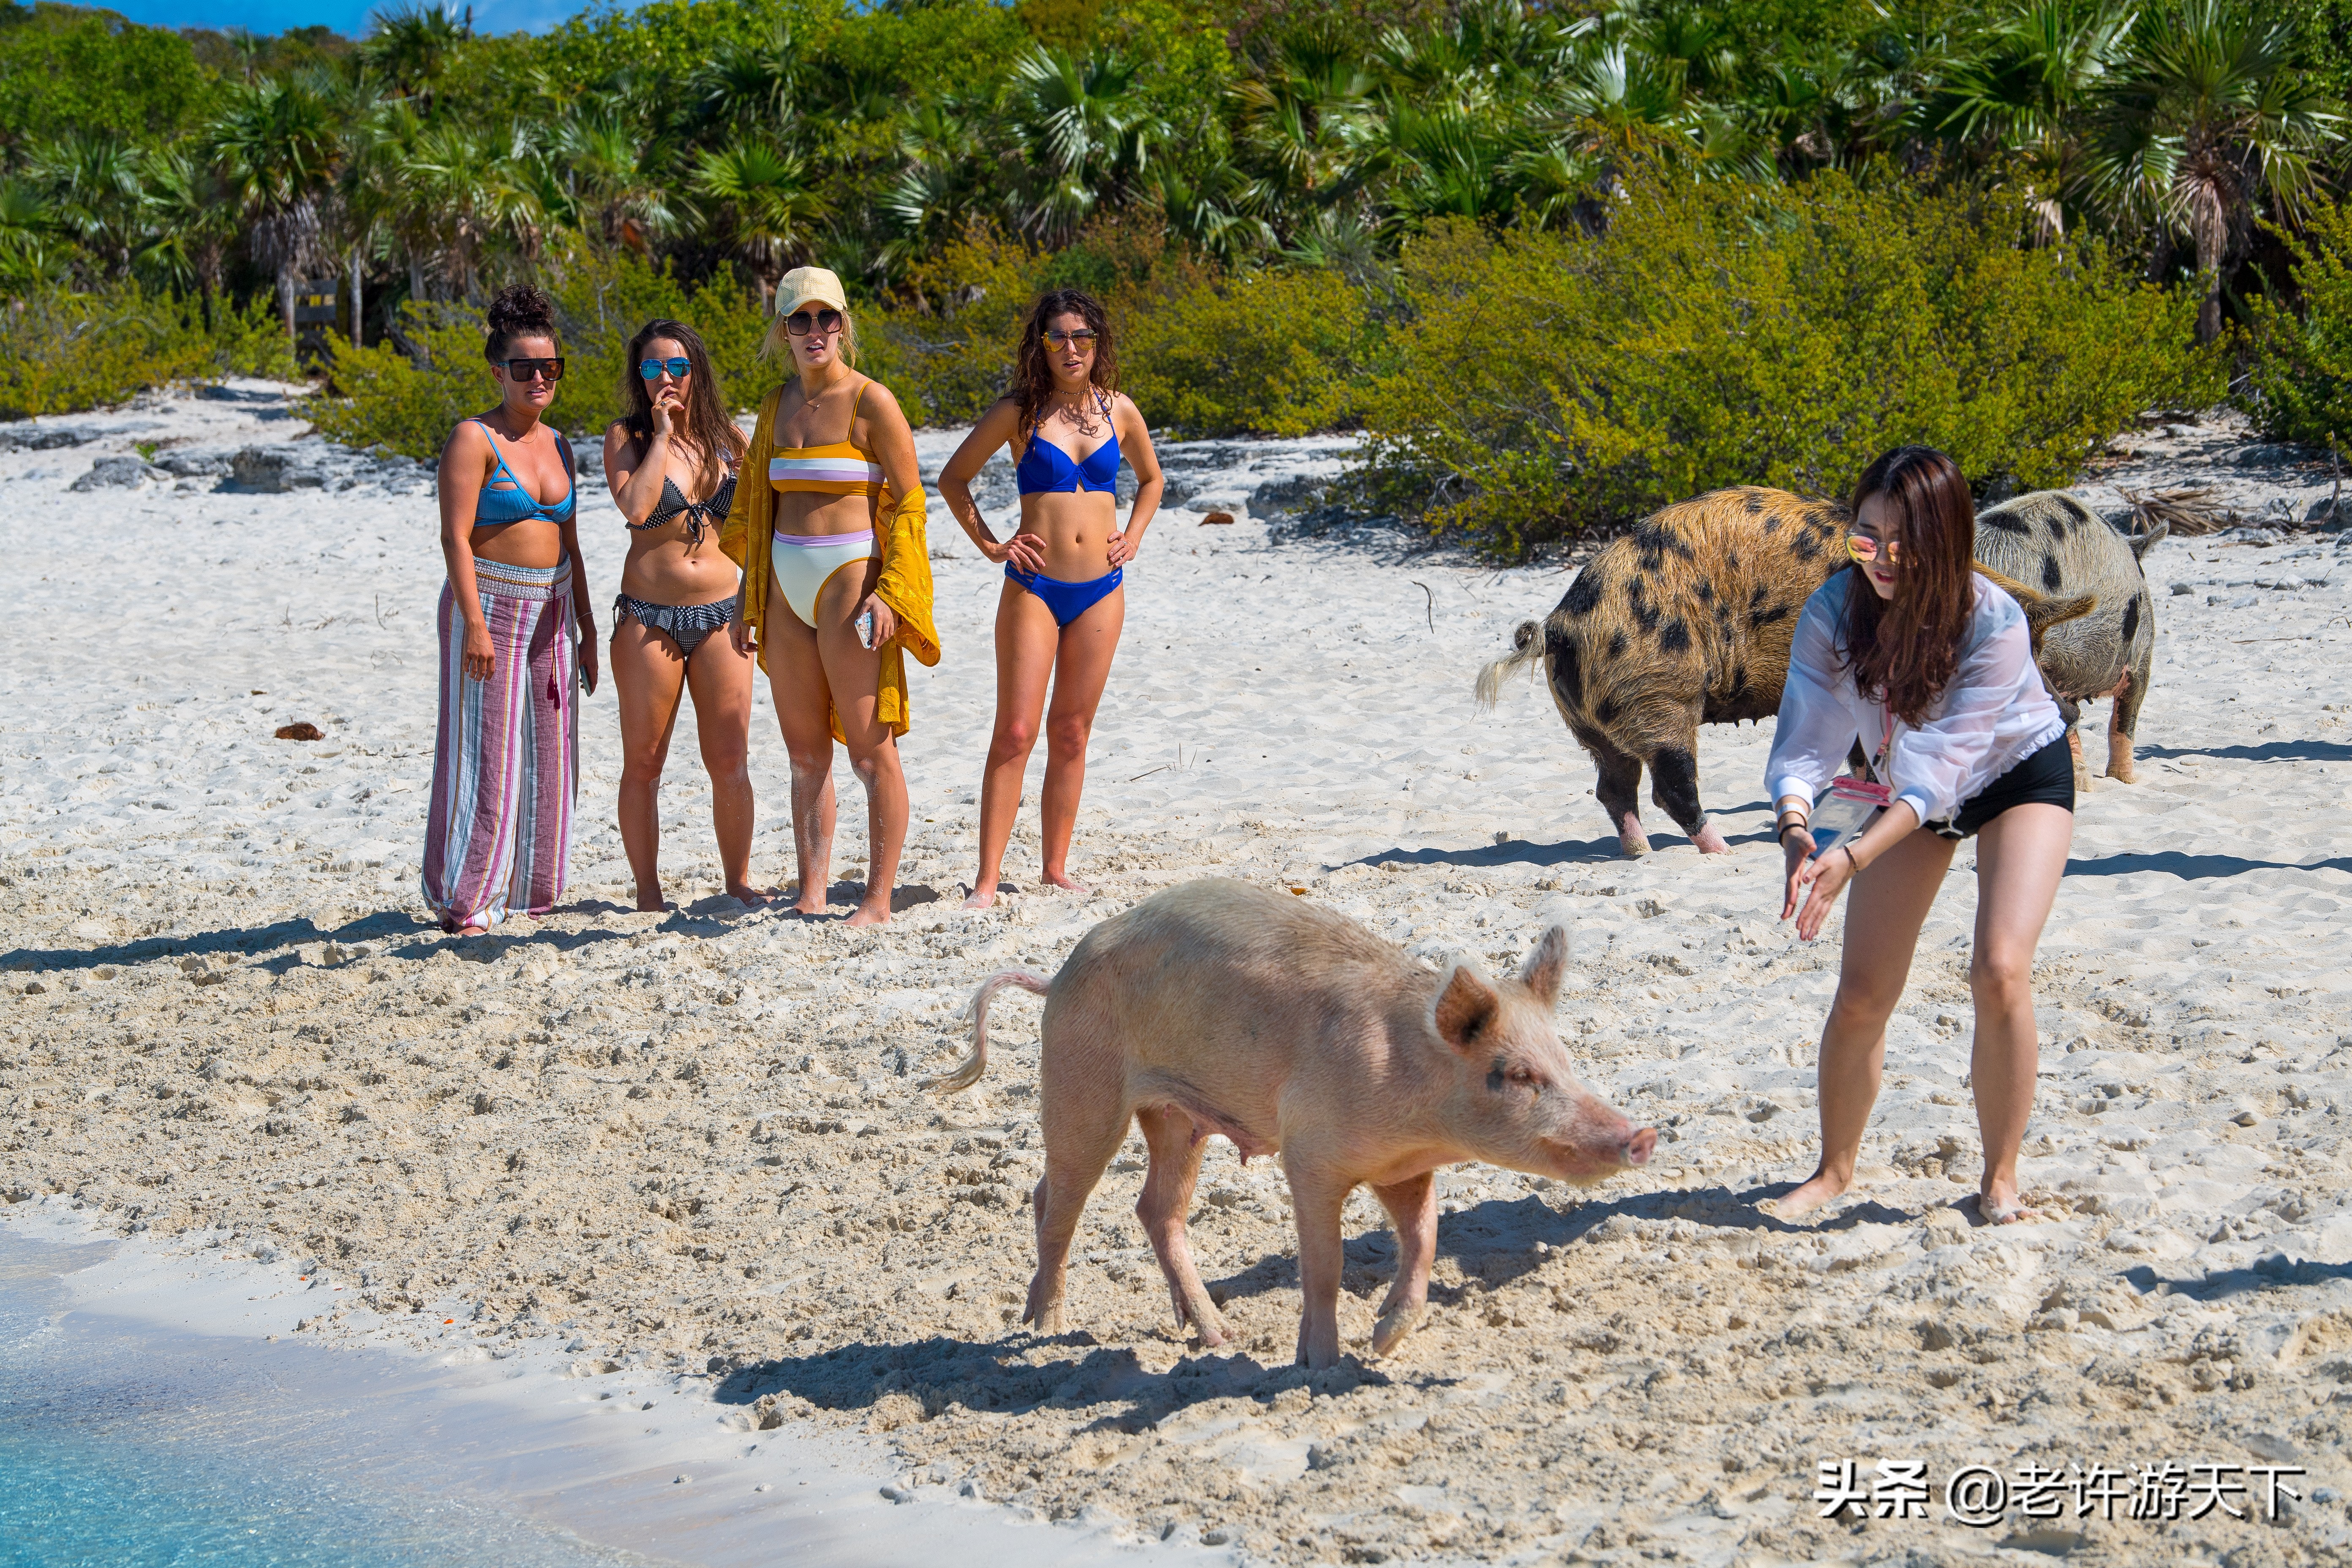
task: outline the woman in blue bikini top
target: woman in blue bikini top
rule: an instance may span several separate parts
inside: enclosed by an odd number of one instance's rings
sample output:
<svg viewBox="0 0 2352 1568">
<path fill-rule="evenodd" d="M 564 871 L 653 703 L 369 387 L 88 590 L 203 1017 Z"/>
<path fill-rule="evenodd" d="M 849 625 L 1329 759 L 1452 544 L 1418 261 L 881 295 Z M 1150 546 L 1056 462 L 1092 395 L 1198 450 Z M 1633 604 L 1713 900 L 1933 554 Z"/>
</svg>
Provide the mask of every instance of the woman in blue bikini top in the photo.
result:
<svg viewBox="0 0 2352 1568">
<path fill-rule="evenodd" d="M 1076 889 L 1066 863 L 1083 783 L 1086 745 L 1124 622 L 1123 575 L 1158 505 L 1163 481 L 1147 426 L 1132 401 L 1120 393 L 1109 326 L 1101 306 L 1083 290 L 1062 289 L 1040 297 L 1024 327 L 1011 392 L 989 409 L 941 472 L 939 491 L 976 547 L 1006 569 L 996 623 L 999 681 L 996 721 L 981 797 L 981 859 L 968 907 L 986 908 L 994 900 L 1029 754 L 1043 721 L 1049 751 L 1042 805 L 1044 880 Z M 1022 518 L 1011 538 L 999 542 L 971 496 L 971 482 L 999 447 L 1014 448 Z M 1123 530 L 1117 520 L 1117 476 L 1123 458 L 1133 467 L 1139 484 Z"/>
</svg>

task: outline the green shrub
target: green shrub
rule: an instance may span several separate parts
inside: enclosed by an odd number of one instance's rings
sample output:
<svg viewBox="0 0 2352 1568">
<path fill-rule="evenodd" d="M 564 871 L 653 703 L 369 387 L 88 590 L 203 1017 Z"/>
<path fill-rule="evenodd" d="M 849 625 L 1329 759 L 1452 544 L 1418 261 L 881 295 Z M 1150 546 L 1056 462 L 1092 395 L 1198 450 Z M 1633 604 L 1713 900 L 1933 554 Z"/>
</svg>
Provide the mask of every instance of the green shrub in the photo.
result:
<svg viewBox="0 0 2352 1568">
<path fill-rule="evenodd" d="M 143 391 L 176 382 L 200 382 L 234 374 L 290 378 L 295 373 L 293 359 L 276 313 L 266 298 L 244 308 L 224 302 L 216 310 L 214 330 L 206 331 L 198 300 L 168 294 L 147 294 L 127 282 L 86 293 L 56 286 L 25 292 L 0 306 L 0 419 L 71 412 L 121 403 Z"/>
<path fill-rule="evenodd" d="M 1728 484 L 1765 484 L 1816 495 L 1842 493 L 1877 452 L 1908 441 L 1942 447 L 1979 486 L 2004 477 L 2023 489 L 2068 483 L 2103 441 L 2149 405 L 2206 405 L 2222 395 L 2222 354 L 2193 346 L 2194 299 L 2146 287 L 2095 241 L 2028 248 L 2029 217 L 2014 194 L 1930 189 L 1907 179 L 1824 174 L 1800 187 L 1677 182 L 1658 170 L 1635 171 L 1602 238 L 1522 231 L 1496 237 L 1464 225 L 1433 230 L 1406 253 L 1407 322 L 1392 331 L 1395 365 L 1368 394 L 1368 456 L 1359 480 L 1376 501 L 1512 552 Z"/>
<path fill-rule="evenodd" d="M 1190 267 L 1129 295 L 1122 354 L 1126 386 L 1153 424 L 1187 436 L 1254 435 L 1297 436 L 1354 425 L 1364 414 L 1368 371 L 1381 342 L 1363 291 L 1334 271 L 1258 271 L 1235 277 Z"/>
<path fill-rule="evenodd" d="M 595 443 L 625 406 L 624 379 L 636 373 L 624 362 L 627 342 L 645 321 L 663 316 L 689 322 L 704 336 L 722 393 L 735 409 L 753 406 L 777 376 L 757 360 L 766 325 L 756 292 L 717 279 L 688 289 L 669 272 L 626 253 L 616 258 L 583 258 L 551 286 L 567 366 L 549 422 L 577 443 Z M 454 424 L 495 404 L 496 385 L 485 359 L 482 312 L 472 306 L 410 301 L 401 309 L 398 335 L 415 353 L 390 342 L 362 350 L 340 342 L 331 345 L 330 388 L 308 400 L 304 414 L 330 439 L 358 447 L 380 446 L 423 459 L 436 458 Z"/>
<path fill-rule="evenodd" d="M 2290 270 L 2300 311 L 2259 296 L 2251 302 L 2252 359 L 2242 404 L 2271 438 L 2313 444 L 2352 443 L 2352 208 L 2324 201 L 2316 204 L 2302 236 L 2277 231 L 2292 255 Z"/>
<path fill-rule="evenodd" d="M 1021 324 L 1038 292 L 1051 287 L 1083 287 L 1104 300 L 1117 330 L 1123 385 L 1152 425 L 1180 435 L 1297 435 L 1350 425 L 1361 417 L 1363 377 L 1381 342 L 1365 294 L 1334 272 L 1310 270 L 1232 274 L 1168 247 L 1157 226 L 1106 222 L 1058 253 L 1040 253 L 987 228 L 973 230 L 910 273 L 906 304 L 868 310 L 875 357 L 866 367 L 887 381 L 918 423 L 961 424 L 976 420 L 1007 386 Z"/>
</svg>

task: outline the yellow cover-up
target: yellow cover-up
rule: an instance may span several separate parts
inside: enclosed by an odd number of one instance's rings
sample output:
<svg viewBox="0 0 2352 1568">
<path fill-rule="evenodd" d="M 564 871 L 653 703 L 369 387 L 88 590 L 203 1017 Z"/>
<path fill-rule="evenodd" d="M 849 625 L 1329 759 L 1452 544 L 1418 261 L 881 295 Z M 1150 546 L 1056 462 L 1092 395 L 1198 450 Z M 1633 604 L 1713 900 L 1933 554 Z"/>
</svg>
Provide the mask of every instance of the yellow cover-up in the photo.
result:
<svg viewBox="0 0 2352 1568">
<path fill-rule="evenodd" d="M 877 690 L 877 720 L 902 736 L 911 726 L 903 653 L 909 651 L 926 667 L 935 666 L 941 656 L 934 622 L 934 590 L 928 552 L 925 494 L 919 487 L 905 498 L 897 498 L 886 482 L 878 497 L 875 527 L 883 563 L 877 595 L 898 616 L 898 631 L 883 649 Z M 774 425 L 783 389 L 779 387 L 762 401 L 750 447 L 739 469 L 745 476 L 719 536 L 720 549 L 744 569 L 741 614 L 760 644 L 760 668 L 767 669 L 767 619 L 776 491 L 766 480 L 774 446 Z M 833 735 L 846 743 L 838 715 L 827 706 Z"/>
</svg>

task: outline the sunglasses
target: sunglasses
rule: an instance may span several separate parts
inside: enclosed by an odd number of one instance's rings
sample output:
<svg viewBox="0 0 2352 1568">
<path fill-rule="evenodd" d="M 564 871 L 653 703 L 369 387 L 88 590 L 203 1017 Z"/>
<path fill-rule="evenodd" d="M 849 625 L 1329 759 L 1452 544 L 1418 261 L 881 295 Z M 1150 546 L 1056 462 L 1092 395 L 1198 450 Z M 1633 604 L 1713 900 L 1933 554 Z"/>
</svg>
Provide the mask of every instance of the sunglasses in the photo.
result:
<svg viewBox="0 0 2352 1568">
<path fill-rule="evenodd" d="M 840 312 L 828 308 L 815 312 L 798 310 L 787 316 L 785 325 L 788 335 L 805 336 L 813 331 L 826 334 L 836 332 L 844 326 L 844 319 Z"/>
<path fill-rule="evenodd" d="M 1854 533 L 1848 536 L 1847 546 L 1848 553 L 1854 562 L 1869 565 L 1879 558 L 1880 542 L 1864 534 Z M 1902 552 L 1898 542 L 1887 541 L 1885 546 L 1886 563 L 1891 566 L 1899 564 L 1902 559 Z"/>
<path fill-rule="evenodd" d="M 691 361 L 684 357 L 672 357 L 666 359 L 647 359 L 640 362 L 637 368 L 641 378 L 648 383 L 657 380 L 665 372 L 674 379 L 685 379 L 691 370 Z"/>
<path fill-rule="evenodd" d="M 1082 330 L 1072 331 L 1048 330 L 1044 332 L 1044 340 L 1048 346 L 1059 352 L 1066 346 L 1074 347 L 1082 352 L 1091 351 L 1096 345 L 1098 334 L 1092 330 Z"/>
<path fill-rule="evenodd" d="M 509 379 L 522 384 L 541 376 L 550 383 L 561 380 L 564 374 L 566 361 L 564 356 L 540 359 L 516 358 L 501 362 Z"/>
</svg>

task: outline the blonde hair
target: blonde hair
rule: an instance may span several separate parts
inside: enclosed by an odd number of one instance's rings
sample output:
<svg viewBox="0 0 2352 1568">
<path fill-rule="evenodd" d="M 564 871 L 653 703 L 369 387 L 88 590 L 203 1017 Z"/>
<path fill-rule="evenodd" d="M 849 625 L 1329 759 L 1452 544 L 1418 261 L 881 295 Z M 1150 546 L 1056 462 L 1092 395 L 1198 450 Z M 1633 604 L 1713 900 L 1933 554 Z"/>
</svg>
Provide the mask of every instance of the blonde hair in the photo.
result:
<svg viewBox="0 0 2352 1568">
<path fill-rule="evenodd" d="M 793 362 L 785 313 L 780 312 L 774 316 L 763 338 L 760 352 L 762 358 L 778 364 L 789 364 Z M 852 369 L 856 369 L 858 354 L 858 343 L 853 313 L 845 309 L 839 312 L 843 322 L 836 351 L 843 363 Z"/>
</svg>

